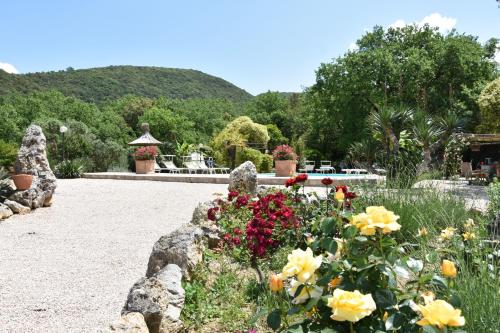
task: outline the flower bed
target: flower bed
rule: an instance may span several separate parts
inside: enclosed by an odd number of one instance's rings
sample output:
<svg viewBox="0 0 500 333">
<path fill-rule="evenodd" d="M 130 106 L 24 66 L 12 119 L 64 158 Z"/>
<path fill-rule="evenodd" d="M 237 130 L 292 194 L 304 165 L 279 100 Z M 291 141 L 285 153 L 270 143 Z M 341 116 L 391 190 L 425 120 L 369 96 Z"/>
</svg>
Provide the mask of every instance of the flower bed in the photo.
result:
<svg viewBox="0 0 500 333">
<path fill-rule="evenodd" d="M 221 332 L 422 332 L 483 331 L 499 323 L 494 310 L 479 314 L 482 302 L 498 309 L 498 268 L 493 249 L 480 241 L 485 232 L 481 224 L 468 218 L 472 213 L 463 211 L 460 217 L 446 211 L 448 201 L 439 199 L 430 201 L 420 210 L 409 212 L 394 203 L 402 197 L 383 202 L 398 208 L 392 211 L 381 205 L 366 204 L 378 196 L 358 196 L 346 186 L 332 187 L 332 181 L 324 179 L 325 195 L 309 192 L 303 186 L 308 175 L 299 175 L 286 181 L 286 190 L 271 189 L 254 196 L 230 191 L 228 197 L 216 199 L 216 205 L 208 210 L 208 218 L 217 224 L 222 238 L 217 247 L 205 252 L 205 260 L 199 267 L 200 277 L 186 284 L 186 305 L 183 315 L 184 323 L 195 331 L 204 331 L 204 327 Z M 482 284 L 481 299 L 476 299 L 473 291 L 462 286 L 467 283 L 474 285 Z M 419 218 L 423 214 L 438 221 L 435 225 Z M 225 270 L 211 270 L 210 265 L 231 267 Z M 416 205 L 411 196 L 407 205 Z"/>
</svg>

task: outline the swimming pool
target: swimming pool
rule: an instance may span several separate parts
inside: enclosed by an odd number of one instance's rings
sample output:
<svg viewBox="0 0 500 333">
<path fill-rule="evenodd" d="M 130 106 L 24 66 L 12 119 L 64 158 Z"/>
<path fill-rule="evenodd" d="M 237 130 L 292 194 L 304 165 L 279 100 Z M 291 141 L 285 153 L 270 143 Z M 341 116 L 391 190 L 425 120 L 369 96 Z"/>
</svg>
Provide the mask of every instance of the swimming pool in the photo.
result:
<svg viewBox="0 0 500 333">
<path fill-rule="evenodd" d="M 307 173 L 308 176 L 311 177 L 328 178 L 326 177 L 335 178 L 357 178 L 365 176 L 369 176 L 366 174 L 344 174 L 332 173 L 328 173 L 322 174 L 324 173 Z M 276 177 L 274 173 L 260 173 L 257 175 L 264 177 Z M 283 178 L 288 178 L 286 177 L 280 177 Z"/>
</svg>

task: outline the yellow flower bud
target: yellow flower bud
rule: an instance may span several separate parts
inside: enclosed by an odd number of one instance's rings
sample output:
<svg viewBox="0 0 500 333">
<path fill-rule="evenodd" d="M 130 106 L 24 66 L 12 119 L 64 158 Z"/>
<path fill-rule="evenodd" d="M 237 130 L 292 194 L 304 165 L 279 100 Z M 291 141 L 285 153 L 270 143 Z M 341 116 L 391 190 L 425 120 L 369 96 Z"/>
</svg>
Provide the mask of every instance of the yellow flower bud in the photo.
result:
<svg viewBox="0 0 500 333">
<path fill-rule="evenodd" d="M 418 229 L 418 235 L 419 237 L 423 237 L 428 235 L 428 232 L 426 228 L 424 227 L 420 229 Z"/>
<path fill-rule="evenodd" d="M 426 291 L 422 293 L 419 295 L 423 298 L 424 302 L 426 305 L 429 304 L 435 300 L 435 294 L 431 291 Z"/>
<path fill-rule="evenodd" d="M 335 195 L 335 199 L 338 201 L 343 201 L 345 199 L 345 195 L 343 191 L 341 190 L 343 189 L 338 189 L 340 190 L 336 191 Z"/>
<path fill-rule="evenodd" d="M 455 278 L 457 274 L 456 268 L 454 263 L 450 261 L 445 259 L 444 261 L 443 259 L 441 266 L 441 270 L 442 274 L 446 277 L 453 278 Z"/>
<path fill-rule="evenodd" d="M 271 274 L 269 278 L 269 287 L 272 292 L 278 292 L 283 289 L 283 280 L 281 274 Z"/>
<path fill-rule="evenodd" d="M 382 319 L 384 320 L 382 321 L 386 321 L 388 318 L 388 313 L 389 312 L 385 311 Z"/>
<path fill-rule="evenodd" d="M 464 225 L 464 228 L 469 229 L 473 228 L 475 225 L 474 221 L 472 221 L 474 220 L 470 218 L 468 219 L 467 219 Z"/>
</svg>

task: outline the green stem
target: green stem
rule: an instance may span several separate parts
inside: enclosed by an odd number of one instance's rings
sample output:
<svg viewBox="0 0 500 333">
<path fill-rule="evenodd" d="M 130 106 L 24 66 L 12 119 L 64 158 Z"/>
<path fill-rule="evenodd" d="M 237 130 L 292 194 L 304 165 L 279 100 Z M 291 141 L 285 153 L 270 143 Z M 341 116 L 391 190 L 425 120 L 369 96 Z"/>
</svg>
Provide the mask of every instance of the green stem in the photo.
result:
<svg viewBox="0 0 500 333">
<path fill-rule="evenodd" d="M 350 327 L 350 333 L 355 333 L 354 329 L 353 324 L 352 322 L 349 323 Z"/>
</svg>

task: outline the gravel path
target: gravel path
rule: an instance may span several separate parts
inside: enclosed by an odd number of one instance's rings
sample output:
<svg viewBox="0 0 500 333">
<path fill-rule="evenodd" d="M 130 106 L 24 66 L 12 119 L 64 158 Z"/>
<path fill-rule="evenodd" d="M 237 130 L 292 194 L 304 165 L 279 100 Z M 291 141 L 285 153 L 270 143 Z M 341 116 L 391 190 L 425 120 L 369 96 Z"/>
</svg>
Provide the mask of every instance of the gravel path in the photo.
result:
<svg viewBox="0 0 500 333">
<path fill-rule="evenodd" d="M 193 210 L 198 202 L 210 199 L 214 192 L 226 192 L 227 185 L 105 180 L 78 179 L 74 180 L 59 180 L 52 208 L 39 209 L 28 215 L 12 217 L 0 223 L 0 332 L 66 332 L 101 332 L 113 321 L 118 318 L 129 289 L 135 281 L 144 275 L 152 246 L 159 237 L 173 230 L 178 226 L 189 221 Z"/>
</svg>

